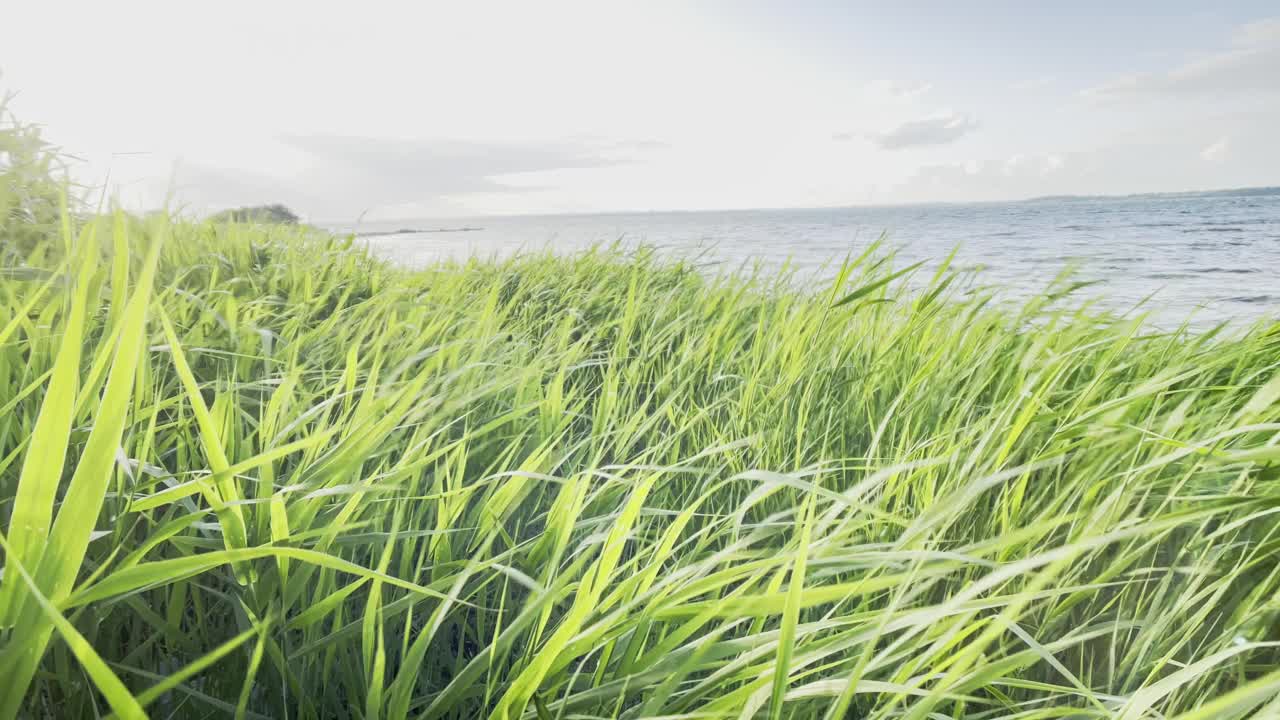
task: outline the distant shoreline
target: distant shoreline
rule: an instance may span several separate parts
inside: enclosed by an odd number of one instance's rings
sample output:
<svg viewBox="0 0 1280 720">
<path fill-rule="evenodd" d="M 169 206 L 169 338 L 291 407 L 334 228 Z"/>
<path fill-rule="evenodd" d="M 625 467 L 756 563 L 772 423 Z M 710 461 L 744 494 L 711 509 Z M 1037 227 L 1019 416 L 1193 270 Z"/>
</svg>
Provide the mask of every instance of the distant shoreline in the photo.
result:
<svg viewBox="0 0 1280 720">
<path fill-rule="evenodd" d="M 1211 190 L 1198 190 L 1120 194 L 1082 195 L 1074 194 L 1038 196 L 1014 202 L 1062 201 L 1079 200 L 1165 198 L 1174 199 L 1188 197 L 1212 197 L 1235 196 L 1247 197 L 1280 195 L 1280 186 L 1262 186 Z"/>
<path fill-rule="evenodd" d="M 463 232 L 473 232 L 485 229 L 481 227 L 459 227 L 457 228 L 439 228 L 421 229 L 405 228 L 389 231 L 381 231 L 359 232 L 353 233 L 359 237 L 371 237 L 407 234 L 438 233 Z"/>
</svg>

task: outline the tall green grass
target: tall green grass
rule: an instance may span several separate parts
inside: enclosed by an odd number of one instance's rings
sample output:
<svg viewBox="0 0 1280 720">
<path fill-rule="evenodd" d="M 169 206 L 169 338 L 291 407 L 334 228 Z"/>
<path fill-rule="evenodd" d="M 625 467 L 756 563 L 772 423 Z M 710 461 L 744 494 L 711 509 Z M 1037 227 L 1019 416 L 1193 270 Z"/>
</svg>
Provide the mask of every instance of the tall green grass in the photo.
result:
<svg viewBox="0 0 1280 720">
<path fill-rule="evenodd" d="M 831 286 L 796 290 L 794 279 L 762 274 L 713 276 L 689 264 L 607 248 L 567 258 L 539 255 L 401 271 L 342 241 L 295 229 L 114 217 L 65 228 L 8 260 L 0 284 L 0 506 L 5 564 L 0 596 L 0 717 L 526 718 L 1240 718 L 1280 714 L 1280 328 L 1260 326 L 1243 333 L 1154 332 L 1133 320 L 1062 308 L 1056 292 L 1011 309 L 944 270 L 909 293 L 879 248 L 846 262 Z"/>
</svg>

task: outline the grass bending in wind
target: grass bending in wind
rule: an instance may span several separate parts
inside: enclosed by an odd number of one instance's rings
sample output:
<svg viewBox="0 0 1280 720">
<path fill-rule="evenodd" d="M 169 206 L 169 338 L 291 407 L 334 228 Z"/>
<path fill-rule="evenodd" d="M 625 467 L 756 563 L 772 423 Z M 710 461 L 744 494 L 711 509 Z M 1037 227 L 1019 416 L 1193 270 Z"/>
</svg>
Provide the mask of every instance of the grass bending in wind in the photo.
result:
<svg viewBox="0 0 1280 720">
<path fill-rule="evenodd" d="M 1020 308 L 1002 307 L 949 272 L 896 271 L 877 247 L 843 265 L 831 286 L 800 292 L 787 276 L 711 276 L 688 264 L 605 248 L 568 258 L 537 255 L 401 271 L 342 241 L 294 229 L 101 217 L 5 257 L 0 286 L 0 535 L 0 717 L 526 718 L 1275 718 L 1280 711 L 1280 405 L 1280 329 L 1260 325 L 1240 335 L 1153 332 L 1130 320 L 1062 308 L 1060 287 Z"/>
</svg>

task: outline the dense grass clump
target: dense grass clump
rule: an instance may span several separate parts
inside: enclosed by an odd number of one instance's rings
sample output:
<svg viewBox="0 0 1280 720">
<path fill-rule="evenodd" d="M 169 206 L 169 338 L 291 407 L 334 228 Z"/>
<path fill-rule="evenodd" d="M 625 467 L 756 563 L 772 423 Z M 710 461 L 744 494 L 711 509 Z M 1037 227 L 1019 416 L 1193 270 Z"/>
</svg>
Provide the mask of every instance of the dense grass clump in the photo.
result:
<svg viewBox="0 0 1280 720">
<path fill-rule="evenodd" d="M 1012 310 L 940 272 L 924 289 L 905 292 L 878 250 L 846 263 L 831 287 L 798 291 L 784 277 L 720 277 L 642 252 L 603 250 L 568 258 L 539 255 L 404 271 L 374 261 L 358 247 L 297 228 L 100 218 L 8 257 L 0 282 L 0 505 L 5 563 L 0 602 L 0 717 L 538 718 L 1274 718 L 1280 710 L 1280 330 L 1261 326 L 1237 335 L 1152 332 L 1134 320 L 1054 309 L 1054 293 Z"/>
</svg>

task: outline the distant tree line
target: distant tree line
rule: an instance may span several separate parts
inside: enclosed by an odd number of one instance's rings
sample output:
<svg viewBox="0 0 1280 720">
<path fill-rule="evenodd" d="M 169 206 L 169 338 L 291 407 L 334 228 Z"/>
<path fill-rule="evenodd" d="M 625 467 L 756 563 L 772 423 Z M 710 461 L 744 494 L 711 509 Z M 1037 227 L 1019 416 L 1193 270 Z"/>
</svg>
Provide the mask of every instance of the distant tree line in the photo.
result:
<svg viewBox="0 0 1280 720">
<path fill-rule="evenodd" d="M 223 222 L 244 222 L 268 224 L 296 224 L 301 220 L 299 216 L 283 204 L 276 203 L 267 205 L 247 206 L 223 211 L 213 216 L 213 220 Z"/>
</svg>

